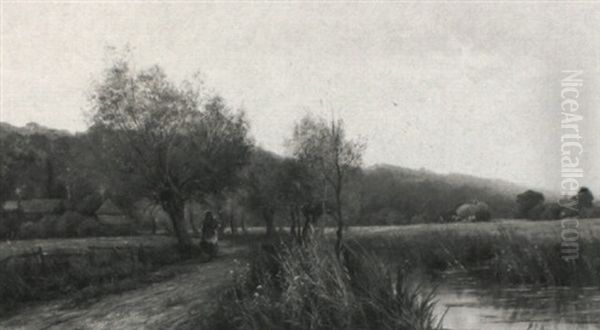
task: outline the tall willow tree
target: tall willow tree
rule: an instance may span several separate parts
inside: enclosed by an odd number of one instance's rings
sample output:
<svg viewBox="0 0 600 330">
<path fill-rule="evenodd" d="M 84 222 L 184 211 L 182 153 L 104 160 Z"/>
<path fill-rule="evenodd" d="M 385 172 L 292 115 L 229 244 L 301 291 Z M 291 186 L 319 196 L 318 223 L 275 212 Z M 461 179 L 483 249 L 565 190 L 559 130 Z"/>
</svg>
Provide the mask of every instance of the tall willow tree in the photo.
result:
<svg viewBox="0 0 600 330">
<path fill-rule="evenodd" d="M 248 127 L 242 113 L 235 113 L 228 109 L 220 97 L 205 98 L 202 90 L 189 83 L 178 86 L 169 81 L 163 71 L 156 66 L 140 71 L 133 71 L 126 61 L 116 61 L 92 90 L 91 96 L 93 129 L 106 131 L 104 152 L 109 152 L 112 164 L 122 172 L 137 177 L 145 194 L 161 205 L 170 216 L 182 253 L 189 253 L 193 243 L 184 223 L 184 206 L 186 201 L 218 192 L 236 183 L 236 172 L 246 163 L 250 149 L 250 142 L 247 136 Z"/>
<path fill-rule="evenodd" d="M 343 120 L 333 120 L 329 122 L 319 117 L 306 116 L 295 126 L 293 136 L 290 143 L 294 156 L 301 162 L 307 165 L 316 175 L 320 177 L 333 192 L 334 202 L 334 217 L 337 223 L 337 236 L 336 251 L 340 253 L 343 239 L 344 217 L 342 196 L 351 172 L 358 169 L 362 161 L 362 154 L 365 148 L 364 144 L 347 138 Z"/>
</svg>

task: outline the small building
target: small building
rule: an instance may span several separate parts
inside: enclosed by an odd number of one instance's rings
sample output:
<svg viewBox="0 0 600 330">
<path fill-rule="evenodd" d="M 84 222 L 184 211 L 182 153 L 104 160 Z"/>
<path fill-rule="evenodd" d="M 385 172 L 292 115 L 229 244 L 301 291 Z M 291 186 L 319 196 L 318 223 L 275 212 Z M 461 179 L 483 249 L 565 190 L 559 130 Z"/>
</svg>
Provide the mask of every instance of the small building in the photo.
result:
<svg viewBox="0 0 600 330">
<path fill-rule="evenodd" d="M 8 213 L 17 212 L 19 208 L 19 204 L 18 201 L 10 200 L 9 201 L 5 201 L 2 206 L 2 211 Z"/>
<path fill-rule="evenodd" d="M 491 214 L 489 206 L 485 203 L 477 200 L 471 201 L 473 202 L 463 204 L 457 207 L 455 211 L 457 221 L 464 221 L 468 222 L 479 221 L 489 221 L 491 218 Z"/>
<path fill-rule="evenodd" d="M 48 215 L 53 215 L 62 214 L 64 211 L 64 204 L 62 199 L 31 199 L 29 200 L 24 200 L 20 201 L 10 200 L 3 203 L 2 207 L 2 211 L 6 213 L 20 213 L 21 221 L 36 221 Z"/>
<path fill-rule="evenodd" d="M 106 199 L 98 209 L 95 213 L 97 217 L 99 222 L 106 225 L 116 226 L 131 225 L 131 220 L 111 199 Z"/>
</svg>

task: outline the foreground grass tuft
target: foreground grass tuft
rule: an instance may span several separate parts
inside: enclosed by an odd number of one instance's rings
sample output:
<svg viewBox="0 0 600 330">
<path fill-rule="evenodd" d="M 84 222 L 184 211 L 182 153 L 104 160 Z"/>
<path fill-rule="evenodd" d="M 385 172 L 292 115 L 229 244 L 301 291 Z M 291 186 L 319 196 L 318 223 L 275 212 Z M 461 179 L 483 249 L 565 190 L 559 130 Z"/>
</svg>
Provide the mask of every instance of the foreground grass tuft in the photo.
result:
<svg viewBox="0 0 600 330">
<path fill-rule="evenodd" d="M 313 243 L 303 247 L 278 244 L 266 245 L 256 252 L 250 262 L 239 267 L 234 273 L 234 284 L 223 296 L 209 326 L 213 329 L 405 329 L 415 330 L 438 329 L 438 323 L 433 314 L 433 294 L 424 294 L 418 289 L 410 287 L 390 268 L 373 256 L 361 250 L 346 251 L 340 262 L 330 247 L 323 243 Z"/>
</svg>

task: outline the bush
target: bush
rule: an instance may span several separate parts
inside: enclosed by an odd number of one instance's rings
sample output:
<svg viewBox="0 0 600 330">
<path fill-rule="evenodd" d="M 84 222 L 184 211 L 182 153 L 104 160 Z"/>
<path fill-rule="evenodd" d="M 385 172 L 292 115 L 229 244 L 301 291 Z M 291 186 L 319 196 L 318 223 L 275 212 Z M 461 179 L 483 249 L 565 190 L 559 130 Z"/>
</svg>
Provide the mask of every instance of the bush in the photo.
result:
<svg viewBox="0 0 600 330">
<path fill-rule="evenodd" d="M 475 212 L 475 217 L 476 221 L 490 221 L 492 217 L 491 214 L 490 210 L 486 208 L 478 208 Z"/>
<path fill-rule="evenodd" d="M 66 211 L 56 222 L 55 227 L 55 234 L 59 237 L 76 237 L 78 234 L 78 228 L 79 224 L 86 220 L 84 216 L 78 213 L 71 211 Z"/>
<path fill-rule="evenodd" d="M 27 239 L 38 238 L 42 236 L 42 229 L 39 223 L 35 223 L 30 221 L 27 221 L 20 226 L 19 231 L 19 238 L 23 239 Z"/>
<path fill-rule="evenodd" d="M 105 231 L 103 227 L 99 222 L 92 218 L 87 218 L 77 225 L 77 236 L 80 237 L 101 236 L 105 236 Z"/>
<path fill-rule="evenodd" d="M 541 219 L 548 220 L 555 220 L 560 219 L 560 216 L 562 208 L 558 203 L 547 203 L 545 204 L 544 205 L 544 209 L 541 215 Z"/>
<path fill-rule="evenodd" d="M 527 219 L 534 220 L 543 220 L 543 216 L 545 212 L 546 204 L 542 203 L 539 203 L 530 209 L 527 213 Z"/>
<path fill-rule="evenodd" d="M 102 228 L 102 236 L 128 236 L 135 235 L 137 234 L 135 230 L 133 225 L 126 224 L 118 225 L 111 225 L 101 224 Z"/>
<path fill-rule="evenodd" d="M 56 215 L 47 215 L 38 221 L 38 224 L 40 228 L 40 234 L 41 234 L 40 238 L 53 238 L 58 236 L 56 232 L 56 226 L 60 216 Z"/>
<path fill-rule="evenodd" d="M 600 207 L 596 206 L 595 207 L 585 208 L 579 211 L 579 217 L 583 219 L 596 218 L 600 218 Z"/>
<path fill-rule="evenodd" d="M 310 244 L 306 247 L 295 246 L 269 245 L 256 252 L 250 263 L 236 272 L 234 285 L 222 297 L 217 311 L 210 321 L 208 327 L 216 329 L 408 329 L 438 329 L 433 313 L 432 294 L 424 295 L 417 290 L 409 288 L 400 275 L 395 282 L 395 273 L 375 257 L 356 250 L 345 254 L 342 262 L 338 260 L 331 248 L 318 244 Z"/>
<path fill-rule="evenodd" d="M 93 193 L 85 197 L 76 205 L 75 210 L 79 213 L 91 216 L 95 214 L 95 213 L 102 204 L 104 199 L 101 195 L 97 193 Z"/>
<path fill-rule="evenodd" d="M 10 212 L 4 213 L 3 211 L 0 215 L 0 239 L 14 239 L 18 237 L 18 233 L 21 223 L 21 213 Z"/>
<path fill-rule="evenodd" d="M 8 238 L 10 233 L 8 226 L 3 222 L 5 221 L 0 221 L 0 240 Z"/>
</svg>

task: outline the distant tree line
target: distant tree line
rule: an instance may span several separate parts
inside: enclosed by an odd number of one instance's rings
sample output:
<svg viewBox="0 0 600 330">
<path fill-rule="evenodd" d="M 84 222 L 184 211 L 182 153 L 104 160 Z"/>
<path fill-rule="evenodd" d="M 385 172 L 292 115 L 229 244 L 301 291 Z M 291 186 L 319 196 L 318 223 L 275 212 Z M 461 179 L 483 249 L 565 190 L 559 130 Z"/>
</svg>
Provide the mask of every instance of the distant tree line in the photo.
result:
<svg viewBox="0 0 600 330">
<path fill-rule="evenodd" d="M 308 115 L 297 122 L 286 143 L 291 157 L 281 157 L 255 146 L 249 134 L 249 125 L 242 111 L 230 108 L 220 96 L 210 93 L 200 84 L 194 82 L 172 83 L 158 66 L 135 72 L 125 60 L 117 59 L 94 85 L 90 94 L 90 128 L 85 132 L 73 135 L 32 125 L 20 131 L 3 124 L 0 128 L 0 202 L 17 199 L 56 198 L 64 200 L 66 211 L 91 216 L 108 197 L 131 216 L 139 214 L 139 200 L 147 201 L 145 205 L 156 206 L 167 214 L 182 251 L 190 251 L 192 243 L 186 213 L 193 213 L 192 205 L 199 204 L 214 211 L 233 232 L 251 225 L 265 226 L 267 235 L 273 235 L 281 225 L 288 227 L 291 235 L 301 242 L 324 225 L 337 227 L 338 249 L 342 241 L 344 228 L 349 225 L 393 225 L 467 220 L 486 221 L 495 218 L 557 219 L 567 216 L 598 217 L 591 191 L 583 187 L 575 197 L 575 210 L 545 200 L 543 194 L 530 190 L 517 195 L 499 188 L 494 181 L 466 177 L 442 176 L 425 171 L 386 166 L 362 169 L 363 142 L 347 138 L 343 121 Z M 198 231 L 192 222 L 191 229 Z"/>
<path fill-rule="evenodd" d="M 547 201 L 542 193 L 534 190 L 528 190 L 518 195 L 516 199 L 517 207 L 515 217 L 518 218 L 534 220 L 553 220 L 577 216 L 581 218 L 600 218 L 600 207 L 593 205 L 594 197 L 590 189 L 586 187 L 581 187 L 576 195 L 570 197 L 566 203 L 562 200 L 552 201 Z"/>
<path fill-rule="evenodd" d="M 158 66 L 135 72 L 124 59 L 116 59 L 94 86 L 90 94 L 90 115 L 92 124 L 87 132 L 73 135 L 48 131 L 42 134 L 25 134 L 3 127 L 2 148 L 8 151 L 0 157 L 1 203 L 10 199 L 59 198 L 65 201 L 67 211 L 92 214 L 108 196 L 131 214 L 136 214 L 136 202 L 143 199 L 161 207 L 169 217 L 183 254 L 193 249 L 185 214 L 186 206 L 196 202 L 214 209 L 234 227 L 234 214 L 247 213 L 264 220 L 268 236 L 274 233 L 275 219 L 283 214 L 289 217 L 299 239 L 304 239 L 314 228 L 319 217 L 327 213 L 333 217 L 338 228 L 338 246 L 341 242 L 346 217 L 343 195 L 351 173 L 360 170 L 362 145 L 346 138 L 343 122 L 338 120 L 327 121 L 321 118 L 308 116 L 299 122 L 290 139 L 291 158 L 283 159 L 253 146 L 243 112 L 230 109 L 221 97 L 206 92 L 202 85 L 187 81 L 178 85 L 171 82 Z M 242 208 L 244 212 L 234 212 L 233 208 Z"/>
</svg>

